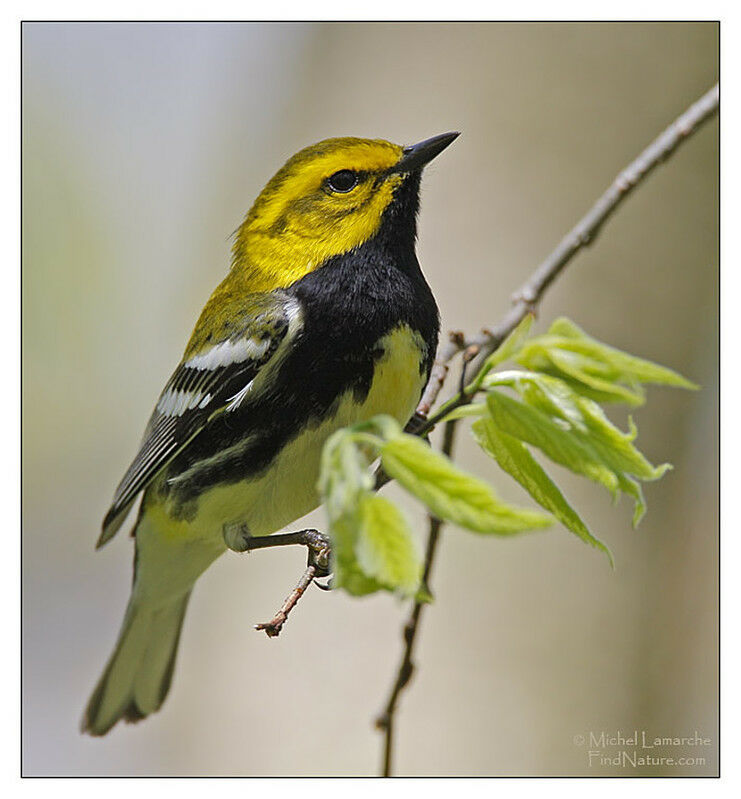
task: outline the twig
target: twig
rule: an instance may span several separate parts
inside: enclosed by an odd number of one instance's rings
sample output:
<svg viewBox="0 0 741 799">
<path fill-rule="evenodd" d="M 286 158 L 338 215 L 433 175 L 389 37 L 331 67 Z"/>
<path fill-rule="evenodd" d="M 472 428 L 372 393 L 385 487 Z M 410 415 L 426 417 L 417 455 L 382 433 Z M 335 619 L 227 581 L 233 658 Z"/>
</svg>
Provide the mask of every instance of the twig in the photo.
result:
<svg viewBox="0 0 741 799">
<path fill-rule="evenodd" d="M 466 343 L 462 332 L 452 331 L 449 335 L 449 340 L 445 346 L 441 348 L 433 364 L 428 381 L 416 410 L 416 415 L 425 421 L 441 389 L 447 376 L 450 361 L 454 358 L 457 353 L 466 348 Z"/>
<path fill-rule="evenodd" d="M 384 733 L 383 776 L 391 776 L 395 713 L 399 696 L 413 674 L 414 666 L 412 658 L 415 640 L 424 603 L 416 600 L 403 631 L 404 651 L 397 674 L 384 710 L 376 720 L 376 727 Z M 429 582 L 442 524 L 439 518 L 429 516 L 429 533 L 426 548 L 422 581 L 423 588 L 429 593 Z M 455 438 L 456 419 L 445 423 L 442 451 L 451 457 Z"/>
<path fill-rule="evenodd" d="M 677 119 L 627 167 L 617 177 L 608 189 L 514 294 L 512 307 L 499 324 L 454 349 L 452 342 L 440 351 L 416 412 L 417 423 L 413 431 L 416 435 L 425 435 L 454 409 L 470 402 L 472 398 L 466 392 L 486 359 L 528 314 L 535 311 L 545 291 L 579 251 L 593 242 L 604 224 L 622 202 L 645 178 L 653 169 L 669 157 L 677 147 L 717 112 L 719 105 L 719 89 L 717 84 Z M 400 695 L 413 674 L 412 655 L 423 604 L 416 600 L 404 629 L 405 647 L 394 684 L 384 711 L 376 720 L 376 725 L 384 734 L 383 776 L 391 776 L 395 715 Z M 429 417 L 429 412 L 437 399 L 448 371 L 448 363 L 464 348 L 464 368 L 470 360 L 469 374 L 474 376 L 466 385 L 459 386 L 458 392 L 435 414 Z M 427 546 L 423 580 L 423 585 L 428 587 L 430 575 L 441 527 L 440 521 L 431 518 Z M 451 455 L 455 432 L 455 420 L 445 422 L 442 452 Z"/>
<path fill-rule="evenodd" d="M 312 582 L 317 574 L 317 567 L 313 565 L 308 565 L 298 583 L 291 593 L 287 597 L 280 609 L 270 621 L 265 623 L 255 624 L 255 630 L 264 630 L 269 637 L 277 637 L 280 633 L 284 624 L 287 620 L 289 614 Z"/>
</svg>

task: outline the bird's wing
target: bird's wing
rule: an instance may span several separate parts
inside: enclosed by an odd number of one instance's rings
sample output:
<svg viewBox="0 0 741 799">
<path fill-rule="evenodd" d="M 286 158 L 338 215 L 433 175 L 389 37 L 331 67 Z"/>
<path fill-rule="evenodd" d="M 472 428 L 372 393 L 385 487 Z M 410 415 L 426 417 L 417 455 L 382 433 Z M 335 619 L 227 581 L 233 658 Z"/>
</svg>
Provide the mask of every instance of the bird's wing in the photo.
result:
<svg viewBox="0 0 741 799">
<path fill-rule="evenodd" d="M 281 343 L 295 335 L 300 328 L 300 310 L 296 301 L 280 291 L 246 298 L 244 314 L 230 329 L 230 336 L 208 336 L 208 344 L 193 354 L 188 351 L 162 392 L 148 424 L 138 453 L 116 490 L 111 506 L 104 520 L 97 548 L 113 537 L 124 521 L 135 499 L 167 464 L 216 416 L 236 408 L 251 389 L 258 374 L 275 357 Z"/>
</svg>

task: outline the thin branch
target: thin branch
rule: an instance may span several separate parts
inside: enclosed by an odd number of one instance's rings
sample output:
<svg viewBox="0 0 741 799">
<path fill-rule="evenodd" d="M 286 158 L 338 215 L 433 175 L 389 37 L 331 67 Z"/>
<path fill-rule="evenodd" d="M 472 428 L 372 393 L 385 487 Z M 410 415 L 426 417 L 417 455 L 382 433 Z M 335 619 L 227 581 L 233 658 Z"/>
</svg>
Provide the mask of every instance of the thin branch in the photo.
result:
<svg viewBox="0 0 741 799">
<path fill-rule="evenodd" d="M 455 408 L 469 403 L 472 397 L 464 390 L 471 385 L 484 362 L 527 315 L 535 311 L 546 290 L 580 250 L 593 242 L 605 223 L 623 201 L 645 178 L 653 169 L 665 160 L 706 121 L 716 114 L 719 106 L 719 89 L 717 84 L 677 119 L 628 166 L 618 176 L 587 213 L 538 267 L 513 296 L 513 306 L 496 326 L 465 342 L 459 334 L 451 335 L 451 342 L 441 349 L 415 415 L 416 423 L 410 431 L 418 435 L 426 435 Z M 416 600 L 404 629 L 404 650 L 392 689 L 384 710 L 375 723 L 384 735 L 383 776 L 391 776 L 395 717 L 400 695 L 411 678 L 414 668 L 412 657 L 423 604 Z M 428 416 L 444 384 L 450 361 L 464 349 L 464 370 L 458 392 L 435 414 Z M 431 517 L 422 586 L 428 587 L 435 553 L 441 530 L 441 522 Z M 455 433 L 455 420 L 445 422 L 442 452 L 451 455 Z M 465 366 L 470 362 L 467 373 L 474 376 L 464 386 Z M 388 480 L 380 475 L 379 485 Z"/>
<path fill-rule="evenodd" d="M 416 410 L 416 414 L 426 420 L 447 376 L 450 362 L 458 352 L 465 349 L 466 345 L 463 333 L 453 330 L 449 335 L 449 342 L 441 348 L 433 364 L 428 381 Z"/>
<path fill-rule="evenodd" d="M 296 586 L 288 596 L 279 610 L 269 622 L 256 624 L 255 629 L 259 631 L 264 631 L 270 637 L 277 637 L 280 633 L 290 613 L 317 575 L 317 567 L 313 565 L 308 565 Z"/>
<path fill-rule="evenodd" d="M 376 720 L 376 727 L 384 733 L 383 776 L 390 776 L 392 767 L 393 743 L 395 713 L 399 696 L 411 678 L 414 668 L 412 656 L 420 619 L 425 603 L 416 600 L 403 631 L 404 650 L 397 674 L 384 710 Z M 429 520 L 429 533 L 426 548 L 422 581 L 423 589 L 429 593 L 430 578 L 443 521 L 430 515 Z M 451 457 L 455 438 L 456 419 L 445 423 L 442 452 Z"/>
</svg>

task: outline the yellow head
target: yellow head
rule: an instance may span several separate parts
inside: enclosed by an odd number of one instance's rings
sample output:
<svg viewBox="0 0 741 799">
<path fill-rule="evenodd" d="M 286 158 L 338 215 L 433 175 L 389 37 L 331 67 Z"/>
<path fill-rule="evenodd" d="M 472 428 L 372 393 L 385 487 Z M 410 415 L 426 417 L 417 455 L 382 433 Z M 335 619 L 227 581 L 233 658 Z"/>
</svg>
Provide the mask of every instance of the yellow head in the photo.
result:
<svg viewBox="0 0 741 799">
<path fill-rule="evenodd" d="M 351 138 L 329 139 L 304 149 L 291 158 L 270 181 L 257 199 L 238 231 L 233 249 L 233 277 L 238 276 L 249 291 L 260 292 L 288 286 L 332 258 L 358 247 L 378 232 L 384 214 L 409 176 L 418 176 L 423 166 L 456 138 L 457 133 L 442 135 L 407 148 L 382 140 Z"/>
</svg>

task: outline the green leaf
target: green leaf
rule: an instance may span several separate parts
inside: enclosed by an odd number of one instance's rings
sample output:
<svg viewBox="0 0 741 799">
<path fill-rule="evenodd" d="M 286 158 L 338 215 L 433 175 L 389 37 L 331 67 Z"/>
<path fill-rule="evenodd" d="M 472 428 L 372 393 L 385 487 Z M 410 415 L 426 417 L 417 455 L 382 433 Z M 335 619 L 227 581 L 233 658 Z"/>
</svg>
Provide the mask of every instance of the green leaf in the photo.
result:
<svg viewBox="0 0 741 799">
<path fill-rule="evenodd" d="M 420 558 L 407 524 L 399 510 L 389 501 L 373 494 L 374 481 L 369 466 L 383 440 L 380 435 L 392 440 L 402 434 L 399 424 L 389 417 L 376 417 L 369 421 L 338 431 L 325 443 L 318 486 L 329 516 L 329 530 L 333 547 L 334 584 L 353 595 L 360 596 L 380 590 L 398 591 L 407 596 L 414 595 L 419 588 L 421 571 Z"/>
<path fill-rule="evenodd" d="M 697 390 L 698 386 L 673 370 L 650 361 L 639 358 L 607 345 L 589 336 L 575 324 L 566 318 L 561 317 L 552 323 L 549 333 L 569 340 L 570 346 L 564 348 L 585 354 L 609 364 L 622 375 L 631 377 L 641 383 L 666 385 L 688 389 Z"/>
<path fill-rule="evenodd" d="M 373 478 L 368 469 L 369 461 L 354 441 L 354 432 L 350 427 L 335 432 L 326 443 L 322 453 L 318 490 L 322 496 L 331 520 L 340 516 L 346 511 L 355 508 L 361 494 L 373 488 Z"/>
<path fill-rule="evenodd" d="M 357 561 L 364 574 L 391 590 L 398 590 L 407 597 L 415 594 L 419 587 L 421 575 L 421 560 L 413 536 L 403 515 L 393 503 L 381 496 L 368 494 L 361 498 L 358 510 L 360 526 L 356 547 Z"/>
<path fill-rule="evenodd" d="M 646 511 L 646 504 L 641 485 L 634 479 L 624 474 L 619 476 L 619 487 L 622 492 L 632 497 L 634 501 L 634 511 L 632 521 L 633 528 L 636 528 Z M 672 467 L 667 464 L 667 469 Z"/>
<path fill-rule="evenodd" d="M 381 436 L 385 440 L 389 440 L 398 436 L 403 432 L 401 426 L 397 420 L 388 414 L 379 414 L 364 422 L 359 423 L 351 427 L 350 430 L 355 431 L 359 431 L 370 430 Z"/>
<path fill-rule="evenodd" d="M 334 581 L 337 588 L 343 588 L 351 594 L 359 596 L 383 589 L 382 585 L 364 573 L 358 564 L 355 549 L 361 524 L 358 508 L 362 497 L 373 489 L 373 478 L 368 469 L 369 461 L 355 441 L 356 434 L 353 429 L 347 428 L 336 432 L 326 443 L 322 453 L 320 476 L 318 487 L 328 514 L 330 535 L 332 542 Z"/>
<path fill-rule="evenodd" d="M 623 491 L 633 497 L 636 507 L 634 523 L 638 521 L 645 507 L 640 487 L 632 477 L 644 480 L 658 480 L 670 466 L 666 464 L 655 468 L 633 445 L 636 433 L 632 422 L 630 433 L 623 433 L 610 422 L 597 404 L 574 393 L 568 385 L 554 378 L 530 373 L 514 380 L 509 372 L 506 379 L 521 395 L 526 402 L 519 402 L 496 390 L 489 392 L 487 403 L 490 418 L 499 429 L 540 449 L 552 460 L 605 486 L 615 498 Z"/>
<path fill-rule="evenodd" d="M 542 507 L 551 513 L 567 528 L 584 541 L 604 552 L 614 568 L 613 558 L 607 546 L 593 535 L 577 513 L 568 502 L 559 489 L 520 441 L 499 429 L 490 418 L 485 417 L 475 422 L 472 427 L 476 439 L 482 449 L 495 459 L 501 468 L 517 480 Z"/>
<path fill-rule="evenodd" d="M 549 349 L 544 346 L 535 346 L 528 352 L 528 357 L 520 361 L 524 365 L 565 380 L 577 391 L 583 395 L 600 402 L 622 403 L 634 406 L 644 404 L 645 394 L 639 383 L 631 382 L 629 387 L 616 381 L 629 379 L 623 375 L 607 368 L 597 360 L 579 353 L 553 348 Z"/>
<path fill-rule="evenodd" d="M 384 586 L 374 579 L 364 574 L 360 569 L 354 557 L 344 558 L 333 550 L 333 588 L 343 590 L 352 596 L 362 597 L 376 592 L 389 590 Z"/>
<path fill-rule="evenodd" d="M 341 516 L 330 521 L 330 532 L 332 540 L 333 581 L 336 588 L 341 588 L 355 596 L 363 596 L 381 590 L 385 590 L 385 586 L 363 572 L 357 560 L 355 548 L 360 527 L 360 519 L 356 509 L 346 513 Z"/>
<path fill-rule="evenodd" d="M 597 401 L 626 403 L 633 406 L 643 404 L 645 396 L 640 384 L 653 383 L 696 390 L 696 385 L 672 370 L 647 360 L 636 357 L 591 338 L 570 320 L 561 317 L 553 323 L 547 334 L 534 338 L 522 347 L 516 357 L 517 362 L 534 371 L 544 372 L 565 379 L 574 384 L 577 391 Z"/>
<path fill-rule="evenodd" d="M 638 432 L 630 420 L 630 433 L 623 433 L 611 423 L 597 403 L 580 395 L 566 382 L 550 376 L 531 372 L 512 371 L 499 373 L 486 382 L 489 387 L 506 385 L 515 389 L 529 406 L 542 411 L 555 421 L 561 430 L 571 430 L 582 434 L 580 440 L 604 455 L 601 459 L 644 480 L 655 480 L 662 476 L 669 466 L 653 467 L 632 444 Z"/>
<path fill-rule="evenodd" d="M 425 504 L 433 515 L 478 533 L 493 533 L 505 535 L 548 526 L 553 522 L 550 518 L 542 514 L 508 505 L 499 500 L 487 484 L 475 477 L 459 469 L 445 456 L 432 450 L 420 440 L 410 435 L 404 435 L 384 444 L 381 450 L 381 462 L 385 472 Z"/>
<path fill-rule="evenodd" d="M 486 407 L 485 403 L 469 403 L 469 404 L 458 407 L 444 417 L 444 421 L 451 421 L 464 418 L 474 417 L 478 417 L 486 412 Z"/>
</svg>

